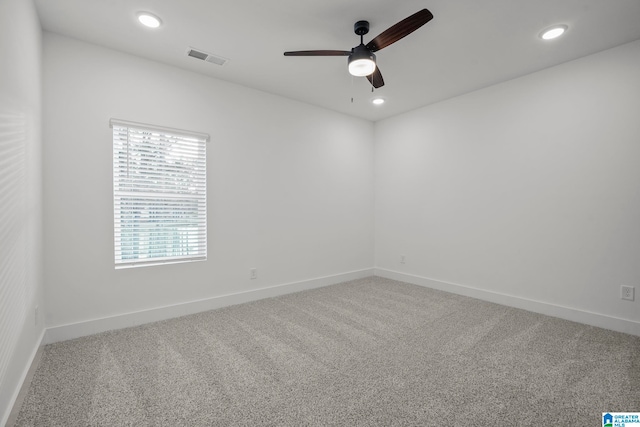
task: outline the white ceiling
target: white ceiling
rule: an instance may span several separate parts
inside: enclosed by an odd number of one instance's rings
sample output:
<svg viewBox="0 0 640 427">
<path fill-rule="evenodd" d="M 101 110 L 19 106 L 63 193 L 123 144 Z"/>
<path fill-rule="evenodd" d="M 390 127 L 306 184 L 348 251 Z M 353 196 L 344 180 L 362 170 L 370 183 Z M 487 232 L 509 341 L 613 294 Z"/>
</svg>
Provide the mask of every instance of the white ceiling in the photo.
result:
<svg viewBox="0 0 640 427">
<path fill-rule="evenodd" d="M 392 2 L 387 0 L 180 0 L 35 0 L 44 29 L 253 88 L 374 121 L 590 54 L 640 38 L 640 0 L 405 0 Z M 283 57 L 283 51 L 321 49 L 349 50 L 360 42 L 353 32 L 353 24 L 359 20 L 369 20 L 371 27 L 364 44 L 392 25 L 423 8 L 429 9 L 435 17 L 431 22 L 395 44 L 377 52 L 377 62 L 387 84 L 373 94 L 366 78 L 352 78 L 347 72 L 346 57 Z M 186 56 L 189 46 L 230 59 L 226 65 L 218 66 Z M 553 41 L 543 41 L 537 36 L 543 28 L 560 23 L 570 26 L 566 35 Z M 155 30 L 144 28 L 136 22 L 138 11 L 150 11 L 163 19 L 163 26 Z M 383 106 L 374 106 L 369 102 L 375 94 L 387 99 Z"/>
</svg>

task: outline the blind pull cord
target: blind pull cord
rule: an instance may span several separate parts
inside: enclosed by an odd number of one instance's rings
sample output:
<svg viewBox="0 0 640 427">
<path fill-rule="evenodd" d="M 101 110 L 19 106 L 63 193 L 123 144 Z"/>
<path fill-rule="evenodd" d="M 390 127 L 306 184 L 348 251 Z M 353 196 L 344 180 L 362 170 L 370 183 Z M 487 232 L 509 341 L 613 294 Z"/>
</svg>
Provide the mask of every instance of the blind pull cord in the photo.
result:
<svg viewBox="0 0 640 427">
<path fill-rule="evenodd" d="M 129 127 L 128 129 L 127 127 L 127 151 L 126 155 L 127 159 L 127 179 L 129 179 L 129 157 L 130 159 L 129 150 L 130 131 Z"/>
</svg>

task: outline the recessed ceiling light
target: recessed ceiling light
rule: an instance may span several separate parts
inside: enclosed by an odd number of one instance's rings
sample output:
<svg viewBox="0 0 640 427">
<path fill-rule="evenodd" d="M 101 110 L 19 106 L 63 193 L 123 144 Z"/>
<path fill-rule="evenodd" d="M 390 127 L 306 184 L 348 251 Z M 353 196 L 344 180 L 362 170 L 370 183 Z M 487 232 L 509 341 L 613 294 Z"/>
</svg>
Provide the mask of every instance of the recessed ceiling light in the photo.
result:
<svg viewBox="0 0 640 427">
<path fill-rule="evenodd" d="M 138 14 L 138 21 L 144 25 L 150 28 L 158 28 L 161 24 L 161 20 L 157 17 L 154 15 L 147 12 L 142 12 Z"/>
<path fill-rule="evenodd" d="M 374 98 L 371 102 L 375 105 L 380 105 L 384 103 L 385 101 L 385 99 L 383 98 Z"/>
<path fill-rule="evenodd" d="M 540 33 L 540 37 L 545 40 L 549 40 L 554 39 L 562 35 L 569 28 L 565 25 L 558 25 L 544 30 Z"/>
</svg>

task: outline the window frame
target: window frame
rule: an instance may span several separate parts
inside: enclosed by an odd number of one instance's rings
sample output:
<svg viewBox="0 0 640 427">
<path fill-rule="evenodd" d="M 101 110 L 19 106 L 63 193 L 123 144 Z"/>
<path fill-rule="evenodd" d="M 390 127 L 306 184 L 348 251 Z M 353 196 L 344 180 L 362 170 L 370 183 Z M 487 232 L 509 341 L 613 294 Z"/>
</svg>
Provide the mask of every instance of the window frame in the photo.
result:
<svg viewBox="0 0 640 427">
<path fill-rule="evenodd" d="M 203 261 L 207 260 L 207 152 L 208 134 L 111 118 L 109 122 L 112 133 L 112 158 L 114 262 L 115 269 Z M 123 235 L 124 227 L 138 230 Z"/>
</svg>

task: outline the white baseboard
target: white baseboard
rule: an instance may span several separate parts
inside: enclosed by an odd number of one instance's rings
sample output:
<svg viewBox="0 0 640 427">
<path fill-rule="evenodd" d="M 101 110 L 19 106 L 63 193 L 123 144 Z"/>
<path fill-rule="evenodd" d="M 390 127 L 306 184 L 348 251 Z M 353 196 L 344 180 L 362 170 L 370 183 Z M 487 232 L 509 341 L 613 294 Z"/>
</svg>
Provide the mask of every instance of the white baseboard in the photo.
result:
<svg viewBox="0 0 640 427">
<path fill-rule="evenodd" d="M 47 328 L 43 344 L 47 344 L 77 338 L 111 330 L 120 329 L 182 316 L 257 300 L 330 285 L 375 275 L 483 300 L 594 326 L 630 334 L 640 336 L 640 322 L 576 309 L 485 290 L 380 268 L 372 268 L 329 276 L 226 295 L 140 311 Z"/>
<path fill-rule="evenodd" d="M 381 268 L 375 268 L 375 275 L 377 276 L 453 293 L 499 304 L 568 320 L 580 323 L 629 334 L 640 336 L 640 322 L 577 309 L 519 297 L 441 281 Z"/>
<path fill-rule="evenodd" d="M 18 402 L 20 394 L 34 364 L 36 357 L 44 344 L 46 330 L 43 329 L 37 342 L 27 360 L 19 381 L 19 385 L 14 392 L 10 400 L 5 413 L 0 420 L 0 426 L 8 426 L 14 423 L 17 416 L 18 406 L 21 406 L 22 401 Z M 20 405 L 16 405 L 17 402 Z"/>
<path fill-rule="evenodd" d="M 129 313 L 47 328 L 45 339 L 46 344 L 77 338 L 111 330 L 115 330 L 168 319 L 248 302 L 326 286 L 346 281 L 367 277 L 374 275 L 374 269 L 371 268 L 297 282 L 278 285 L 270 287 L 214 297 Z"/>
</svg>

